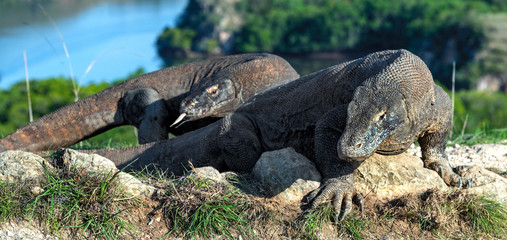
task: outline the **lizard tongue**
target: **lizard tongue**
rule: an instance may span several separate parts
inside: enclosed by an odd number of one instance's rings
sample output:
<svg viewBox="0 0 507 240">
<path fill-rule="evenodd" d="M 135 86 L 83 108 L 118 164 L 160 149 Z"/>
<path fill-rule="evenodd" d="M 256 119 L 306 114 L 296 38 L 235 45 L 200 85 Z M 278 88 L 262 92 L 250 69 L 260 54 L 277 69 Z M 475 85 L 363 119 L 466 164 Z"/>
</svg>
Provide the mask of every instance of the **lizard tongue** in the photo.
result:
<svg viewBox="0 0 507 240">
<path fill-rule="evenodd" d="M 174 123 L 169 126 L 172 127 L 182 121 L 186 115 L 186 113 L 182 113 L 175 121 Z"/>
</svg>

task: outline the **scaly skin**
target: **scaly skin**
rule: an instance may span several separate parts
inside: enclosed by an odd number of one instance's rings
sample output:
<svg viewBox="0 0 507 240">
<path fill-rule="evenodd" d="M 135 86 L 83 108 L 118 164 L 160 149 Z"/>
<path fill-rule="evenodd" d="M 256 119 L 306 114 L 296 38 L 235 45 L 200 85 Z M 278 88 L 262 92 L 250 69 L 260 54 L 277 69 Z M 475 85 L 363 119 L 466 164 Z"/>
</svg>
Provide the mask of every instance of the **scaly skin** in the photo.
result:
<svg viewBox="0 0 507 240">
<path fill-rule="evenodd" d="M 167 139 L 169 132 L 178 135 L 196 129 L 216 120 L 211 118 L 201 119 L 205 117 L 222 117 L 226 112 L 231 112 L 242 104 L 244 99 L 248 99 L 257 92 L 286 83 L 299 77 L 295 70 L 283 59 L 277 56 L 269 54 L 244 54 L 217 58 L 171 67 L 143 75 L 114 86 L 48 114 L 6 136 L 0 140 L 0 152 L 8 150 L 42 151 L 66 147 L 115 127 L 129 124 L 138 128 L 139 143 L 147 143 Z M 222 96 L 229 101 L 223 105 L 224 110 L 219 112 L 209 112 L 205 115 L 196 116 L 193 120 L 202 119 L 176 128 L 169 127 L 179 114 L 181 102 L 191 88 L 198 90 L 201 82 L 208 84 L 221 81 L 228 78 L 242 94 L 238 95 L 228 95 Z"/>
<path fill-rule="evenodd" d="M 220 170 L 251 171 L 262 152 L 291 147 L 315 162 L 323 177 L 321 186 L 309 195 L 313 207 L 331 201 L 341 220 L 350 210 L 353 201 L 362 205 L 362 196 L 355 191 L 352 173 L 363 161 L 375 152 L 383 154 L 397 154 L 403 152 L 417 139 L 421 144 L 425 166 L 437 171 L 448 185 L 460 187 L 463 179 L 452 171 L 444 152 L 446 139 L 450 126 L 450 100 L 443 90 L 434 83 L 427 67 L 418 57 L 405 50 L 376 52 L 362 58 L 325 69 L 254 96 L 235 112 L 208 126 L 172 139 L 132 148 L 100 150 L 96 152 L 114 161 L 120 167 L 136 159 L 134 168 L 153 163 L 176 174 L 182 174 L 190 161 L 195 167 L 212 166 Z"/>
</svg>

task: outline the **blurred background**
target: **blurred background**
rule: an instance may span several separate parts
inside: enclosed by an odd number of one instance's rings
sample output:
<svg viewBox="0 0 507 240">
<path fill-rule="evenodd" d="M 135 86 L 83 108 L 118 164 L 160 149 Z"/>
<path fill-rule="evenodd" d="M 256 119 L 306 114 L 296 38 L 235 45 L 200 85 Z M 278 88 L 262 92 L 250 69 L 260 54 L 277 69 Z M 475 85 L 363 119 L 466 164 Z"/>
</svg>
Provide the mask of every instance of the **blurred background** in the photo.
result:
<svg viewBox="0 0 507 240">
<path fill-rule="evenodd" d="M 377 50 L 406 48 L 422 58 L 429 67 L 436 81 L 452 95 L 453 63 L 455 64 L 455 100 L 453 142 L 472 142 L 480 136 L 491 136 L 498 141 L 507 138 L 507 0 L 407 0 L 389 1 L 367 0 L 126 0 L 0 0 L 0 138 L 29 122 L 26 79 L 30 79 L 30 90 L 34 119 L 78 99 L 83 98 L 129 78 L 164 67 L 220 55 L 250 52 L 271 52 L 286 58 L 301 75 L 365 55 Z M 124 127 L 94 138 L 84 144 L 114 146 L 116 142 L 135 144 L 135 136 L 131 127 Z"/>
</svg>

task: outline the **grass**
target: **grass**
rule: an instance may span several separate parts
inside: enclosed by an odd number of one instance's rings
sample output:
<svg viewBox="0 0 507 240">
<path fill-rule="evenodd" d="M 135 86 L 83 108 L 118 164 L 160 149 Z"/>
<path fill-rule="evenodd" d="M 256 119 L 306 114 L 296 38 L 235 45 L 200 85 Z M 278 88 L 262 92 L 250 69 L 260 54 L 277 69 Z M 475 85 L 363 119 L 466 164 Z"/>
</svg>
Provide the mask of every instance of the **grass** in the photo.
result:
<svg viewBox="0 0 507 240">
<path fill-rule="evenodd" d="M 84 174 L 75 168 L 69 171 L 57 170 L 45 170 L 45 177 L 41 188 L 32 183 L 20 184 L 0 182 L 0 223 L 22 219 L 27 219 L 41 223 L 50 233 L 65 238 L 69 235 L 90 238 L 116 239 L 120 236 L 131 234 L 136 231 L 127 219 L 126 211 L 135 206 L 143 205 L 137 199 L 117 200 L 124 198 L 123 194 L 119 191 L 115 181 L 117 174 Z M 63 236 L 61 230 L 67 230 Z"/>
<path fill-rule="evenodd" d="M 455 206 L 459 213 L 470 220 L 473 229 L 480 232 L 490 235 L 497 236 L 507 236 L 507 210 L 506 206 L 502 204 L 487 198 L 480 196 L 471 198 L 470 201 L 466 201 L 460 202 Z"/>
<path fill-rule="evenodd" d="M 472 134 L 466 134 L 462 133 L 456 136 L 449 141 L 450 144 L 470 145 L 481 144 L 507 144 L 507 128 L 501 129 L 495 129 L 491 130 L 487 128 L 479 129 L 474 133 Z"/>
<path fill-rule="evenodd" d="M 164 172 L 153 171 L 138 174 L 155 185 L 163 192 L 146 202 L 135 199 L 124 199 L 115 186 L 116 174 L 86 174 L 72 169 L 67 172 L 60 170 L 46 171 L 46 176 L 41 188 L 37 188 L 31 183 L 10 183 L 0 182 L 0 223 L 28 219 L 44 227 L 49 232 L 61 238 L 99 238 L 103 239 L 136 238 L 139 232 L 159 238 L 207 239 L 211 238 L 230 239 L 262 239 L 266 238 L 283 239 L 313 239 L 330 238 L 349 239 L 410 238 L 507 238 L 507 206 L 482 196 L 468 195 L 463 191 L 446 192 L 430 191 L 420 195 L 410 195 L 387 202 L 382 202 L 366 197 L 364 213 L 355 209 L 341 222 L 334 221 L 335 213 L 330 205 L 324 205 L 313 210 L 301 211 L 299 204 L 282 205 L 253 192 L 252 186 L 246 187 L 253 193 L 246 193 L 241 190 L 249 179 L 248 175 L 233 176 L 234 184 L 204 179 L 194 174 L 179 178 L 170 177 Z M 159 210 L 160 222 L 143 231 L 146 222 L 134 221 L 132 215 L 146 216 Z M 138 210 L 144 207 L 148 210 L 143 212 Z"/>
<path fill-rule="evenodd" d="M 431 190 L 417 196 L 409 196 L 394 200 L 382 206 L 382 212 L 385 219 L 379 222 L 385 222 L 388 216 L 387 222 L 405 221 L 411 224 L 412 230 L 419 231 L 418 235 L 425 236 L 423 235 L 441 238 L 503 238 L 507 237 L 507 209 L 505 205 L 482 196 L 472 195 L 467 194 L 462 191 L 444 192 L 440 192 Z"/>
<path fill-rule="evenodd" d="M 172 185 L 168 193 L 168 197 L 165 201 L 163 208 L 164 215 L 169 223 L 171 230 L 168 235 L 192 239 L 197 238 L 210 238 L 214 236 L 225 236 L 231 239 L 235 239 L 239 236 L 247 237 L 252 235 L 251 229 L 248 227 L 248 223 L 244 210 L 249 202 L 245 198 L 245 194 L 228 184 L 215 182 L 192 175 L 178 180 L 176 186 Z"/>
</svg>

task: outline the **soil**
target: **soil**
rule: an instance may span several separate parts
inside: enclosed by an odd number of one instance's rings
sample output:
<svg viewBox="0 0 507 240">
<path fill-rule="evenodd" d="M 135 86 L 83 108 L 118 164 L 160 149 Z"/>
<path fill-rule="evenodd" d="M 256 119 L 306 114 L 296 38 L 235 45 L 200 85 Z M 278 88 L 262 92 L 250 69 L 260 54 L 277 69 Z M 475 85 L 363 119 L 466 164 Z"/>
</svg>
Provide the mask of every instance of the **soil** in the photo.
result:
<svg viewBox="0 0 507 240">
<path fill-rule="evenodd" d="M 327 221 L 317 228 L 318 233 L 310 234 L 304 230 L 303 223 L 305 219 L 304 209 L 299 205 L 282 203 L 272 199 L 258 197 L 250 195 L 245 199 L 248 203 L 244 211 L 248 219 L 250 229 L 256 239 L 349 239 L 354 238 L 377 239 L 398 239 L 407 238 L 411 239 L 430 238 L 468 238 L 489 239 L 494 237 L 487 235 L 478 235 L 471 224 L 458 215 L 453 215 L 445 211 L 446 207 L 440 207 L 467 197 L 459 194 L 451 195 L 431 191 L 421 195 L 408 196 L 388 202 L 384 202 L 371 198 L 365 198 L 365 210 L 361 213 L 355 206 L 345 221 L 339 222 Z M 205 195 L 194 188 L 189 188 L 187 192 L 180 190 L 178 197 L 171 197 L 171 194 L 142 202 L 138 208 L 133 208 L 125 212 L 125 218 L 136 230 L 120 235 L 119 239 L 153 239 L 165 236 L 171 229 L 171 225 L 164 212 L 162 207 L 183 198 L 183 203 L 188 204 L 187 200 L 196 199 Z M 471 146 L 464 146 L 456 145 L 448 147 L 447 152 L 452 167 L 460 165 L 480 165 L 494 170 L 507 178 L 507 145 L 482 144 Z M 56 239 L 44 228 L 43 224 L 21 220 L 0 225 L 0 240 L 7 239 Z M 59 232 L 59 239 L 76 239 L 89 237 L 64 229 Z M 420 147 L 413 146 L 407 151 L 411 154 L 420 156 Z M 237 231 L 231 229 L 231 234 L 238 239 L 250 239 L 252 236 L 239 236 Z M 164 239 L 182 239 L 189 238 L 177 234 L 171 234 Z M 221 189 L 212 189 L 215 194 L 221 195 Z M 212 239 L 227 239 L 227 236 L 216 236 Z"/>
<path fill-rule="evenodd" d="M 472 165 L 484 167 L 505 176 L 507 169 L 507 145 L 497 144 L 481 144 L 470 146 L 463 146 L 456 144 L 455 145 L 446 147 L 446 152 L 448 156 L 451 167 L 454 167 L 462 165 Z M 410 154 L 421 157 L 420 147 L 413 145 L 407 152 Z"/>
</svg>

